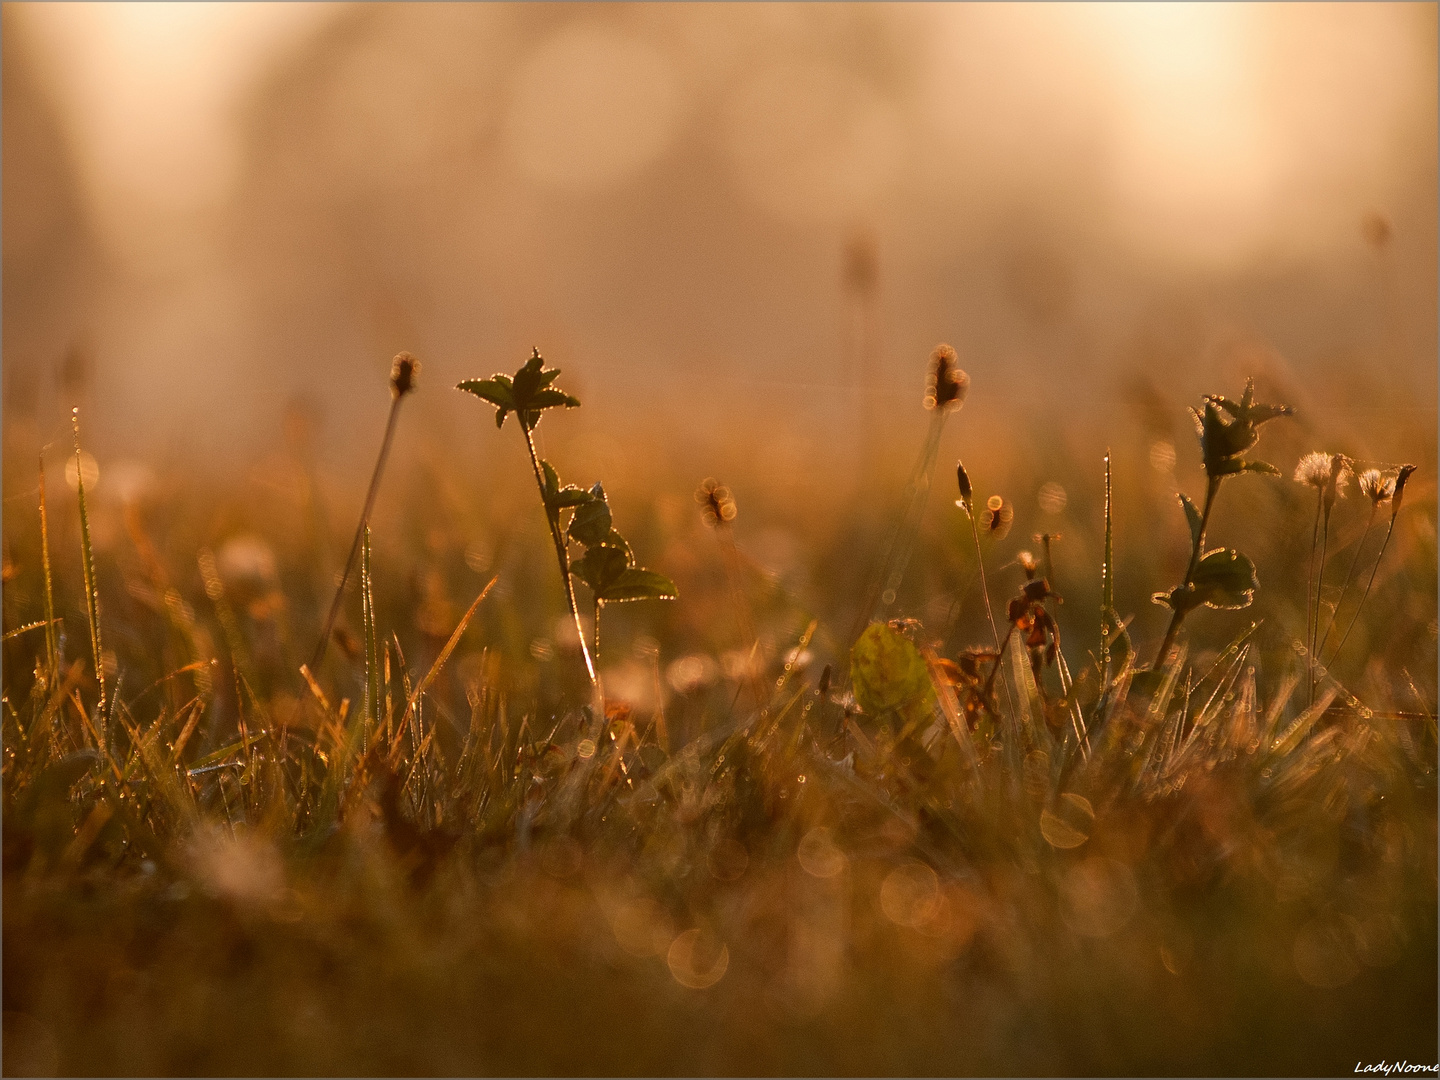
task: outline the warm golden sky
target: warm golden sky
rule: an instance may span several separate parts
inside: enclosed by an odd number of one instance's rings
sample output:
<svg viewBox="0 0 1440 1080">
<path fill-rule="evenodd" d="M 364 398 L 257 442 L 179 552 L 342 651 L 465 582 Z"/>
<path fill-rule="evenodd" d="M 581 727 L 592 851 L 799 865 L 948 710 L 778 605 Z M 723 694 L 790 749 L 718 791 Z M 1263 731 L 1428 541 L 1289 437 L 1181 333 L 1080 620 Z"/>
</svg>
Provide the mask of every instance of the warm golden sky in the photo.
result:
<svg viewBox="0 0 1440 1080">
<path fill-rule="evenodd" d="M 813 383 L 810 351 L 843 356 L 849 345 L 839 255 L 856 232 L 873 237 L 881 264 L 879 367 L 905 386 L 911 361 L 942 336 L 1014 370 L 1092 371 L 1135 353 L 1178 296 L 1198 328 L 1175 348 L 1203 358 L 1224 333 L 1272 346 L 1297 366 L 1380 354 L 1374 327 L 1375 252 L 1363 241 L 1361 221 L 1378 212 L 1394 229 L 1390 250 L 1391 364 L 1433 370 L 1436 40 L 1434 4 L 1132 4 L 467 7 L 271 4 L 6 4 L 7 56 L 23 54 L 63 145 L 96 273 L 68 313 L 27 341 L 24 297 L 7 292 L 7 365 L 83 336 L 115 401 L 140 409 L 136 380 L 166 377 L 177 401 L 202 410 L 249 400 L 268 410 L 310 376 L 368 371 L 398 346 L 425 350 L 443 380 L 511 362 L 534 339 L 581 358 L 598 381 L 636 365 Z"/>
</svg>

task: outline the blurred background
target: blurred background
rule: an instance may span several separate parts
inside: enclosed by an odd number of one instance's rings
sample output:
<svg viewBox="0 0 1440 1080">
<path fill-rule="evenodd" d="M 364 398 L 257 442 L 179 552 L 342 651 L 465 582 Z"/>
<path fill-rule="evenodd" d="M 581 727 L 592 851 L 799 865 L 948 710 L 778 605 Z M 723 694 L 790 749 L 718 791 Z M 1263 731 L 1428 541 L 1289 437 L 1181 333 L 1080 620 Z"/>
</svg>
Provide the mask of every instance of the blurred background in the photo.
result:
<svg viewBox="0 0 1440 1080">
<path fill-rule="evenodd" d="M 1014 501 L 1017 543 L 1042 530 L 1063 533 L 1084 590 L 1098 591 L 1098 497 L 1105 447 L 1113 447 L 1124 511 L 1145 524 L 1120 537 L 1164 569 L 1187 555 L 1174 490 L 1199 491 L 1198 453 L 1184 409 L 1206 391 L 1236 394 L 1253 374 L 1264 398 L 1297 405 L 1299 420 L 1266 439 L 1283 472 L 1307 449 L 1422 464 L 1411 493 L 1433 492 L 1437 384 L 1437 24 L 1434 4 L 578 5 L 13 4 L 4 5 L 4 403 L 8 458 L 69 445 L 69 408 L 79 404 L 102 498 L 161 488 L 179 473 L 284 486 L 275 455 L 303 461 L 337 493 L 336 522 L 350 521 L 384 424 L 390 356 L 409 349 L 425 363 L 395 449 L 399 477 L 430 464 L 431 487 L 392 478 L 377 521 L 402 503 L 507 506 L 507 485 L 527 483 L 521 442 L 453 384 L 517 366 L 536 345 L 586 407 L 546 421 L 544 449 L 568 481 L 604 479 L 620 507 L 678 521 L 703 476 L 720 476 L 738 495 L 742 545 L 763 569 L 803 591 L 816 535 L 838 535 L 870 492 L 895 497 L 924 436 L 924 364 L 936 341 L 952 341 L 975 383 L 941 444 L 941 476 L 964 456 L 979 488 Z M 1261 575 L 1292 572 L 1294 550 L 1260 543 Z M 1147 593 L 1165 583 L 1137 572 L 1131 609 L 1160 625 Z M 938 528 L 960 535 L 948 482 L 929 510 Z M 491 566 L 496 542 L 456 537 L 472 568 Z M 7 494 L 34 487 L 31 465 Z"/>
</svg>

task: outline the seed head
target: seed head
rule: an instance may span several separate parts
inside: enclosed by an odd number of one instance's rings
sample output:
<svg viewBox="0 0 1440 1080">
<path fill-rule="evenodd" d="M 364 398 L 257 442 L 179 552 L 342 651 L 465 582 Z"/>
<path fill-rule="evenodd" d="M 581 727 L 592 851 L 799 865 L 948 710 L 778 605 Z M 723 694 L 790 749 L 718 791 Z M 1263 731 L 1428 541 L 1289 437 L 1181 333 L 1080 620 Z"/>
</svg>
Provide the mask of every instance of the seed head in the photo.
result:
<svg viewBox="0 0 1440 1080">
<path fill-rule="evenodd" d="M 961 407 L 968 392 L 970 381 L 968 374 L 959 367 L 956 351 L 949 344 L 939 344 L 932 353 L 924 402 L 927 409 L 957 409 Z"/>
<path fill-rule="evenodd" d="M 958 503 L 969 515 L 971 509 L 973 492 L 970 480 L 962 462 L 957 462 L 957 476 L 959 491 L 961 497 Z"/>
<path fill-rule="evenodd" d="M 1392 521 L 1398 514 L 1403 498 L 1405 485 L 1409 477 L 1418 467 L 1410 464 L 1405 464 L 1400 467 L 1394 482 L 1392 505 Z"/>
<path fill-rule="evenodd" d="M 1033 580 L 1038 568 L 1038 562 L 1032 553 L 1028 551 L 1021 551 L 1017 556 L 1017 561 L 1026 575 L 1027 580 Z"/>
<path fill-rule="evenodd" d="M 1294 476 L 1296 482 L 1322 489 L 1328 481 L 1330 469 L 1330 455 L 1322 452 L 1311 452 L 1302 457 L 1297 465 Z"/>
<path fill-rule="evenodd" d="M 1374 506 L 1389 500 L 1394 493 L 1395 477 L 1386 477 L 1379 469 L 1370 469 L 1362 473 L 1358 479 L 1358 485 L 1361 493 L 1371 501 Z"/>
<path fill-rule="evenodd" d="M 734 521 L 738 511 L 735 501 L 728 488 L 713 478 L 706 478 L 694 495 L 701 508 L 702 519 L 707 526 L 714 527 Z"/>
<path fill-rule="evenodd" d="M 415 389 L 415 380 L 420 368 L 420 360 L 407 352 L 401 352 L 394 357 L 390 381 L 392 398 L 397 400 Z"/>
<path fill-rule="evenodd" d="M 1298 463 L 1294 477 L 1296 481 L 1316 488 L 1321 494 L 1327 508 L 1344 495 L 1344 490 L 1352 476 L 1348 458 L 1341 454 L 1328 454 L 1320 452 L 1313 452 L 1304 456 Z"/>
</svg>

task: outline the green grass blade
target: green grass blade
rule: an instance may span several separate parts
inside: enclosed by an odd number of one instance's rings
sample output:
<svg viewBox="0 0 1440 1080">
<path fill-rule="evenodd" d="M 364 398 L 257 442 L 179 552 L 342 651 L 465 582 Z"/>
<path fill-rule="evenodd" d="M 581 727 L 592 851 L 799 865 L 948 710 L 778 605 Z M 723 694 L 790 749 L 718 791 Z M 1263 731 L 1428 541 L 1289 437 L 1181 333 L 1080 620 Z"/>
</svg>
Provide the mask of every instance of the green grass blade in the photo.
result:
<svg viewBox="0 0 1440 1080">
<path fill-rule="evenodd" d="M 103 664 L 98 595 L 81 456 L 78 407 L 72 413 L 75 437 L 78 500 L 82 547 L 82 559 L 87 612 L 95 670 L 99 691 L 97 714 L 103 725 L 106 714 L 106 689 Z"/>
<path fill-rule="evenodd" d="M 1102 568 L 1101 639 L 1101 661 L 1102 687 L 1109 683 L 1111 658 L 1110 651 L 1113 633 L 1114 585 L 1113 527 L 1112 506 L 1112 465 L 1110 452 L 1108 448 L 1105 457 L 1104 508 L 1104 548 Z"/>
<path fill-rule="evenodd" d="M 46 652 L 48 684 L 52 686 L 58 678 L 60 662 L 56 627 L 58 623 L 55 615 L 53 595 L 53 582 L 48 533 L 48 519 L 45 490 L 44 454 L 39 458 L 39 504 L 42 562 L 44 581 L 45 616 L 46 628 Z"/>
<path fill-rule="evenodd" d="M 363 619 L 366 665 L 366 701 L 362 714 L 364 718 L 365 740 L 367 745 L 372 733 L 377 729 L 383 714 L 381 703 L 381 675 L 379 647 L 374 610 L 370 531 L 367 523 L 364 530 L 361 558 L 361 576 Z"/>
</svg>

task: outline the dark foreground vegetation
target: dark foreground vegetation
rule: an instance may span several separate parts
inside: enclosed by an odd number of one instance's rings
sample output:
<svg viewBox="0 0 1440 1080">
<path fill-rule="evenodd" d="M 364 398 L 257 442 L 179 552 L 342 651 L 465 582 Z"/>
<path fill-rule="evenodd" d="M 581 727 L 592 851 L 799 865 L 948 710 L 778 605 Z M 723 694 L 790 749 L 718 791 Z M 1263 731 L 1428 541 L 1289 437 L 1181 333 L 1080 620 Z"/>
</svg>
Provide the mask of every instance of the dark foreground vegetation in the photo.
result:
<svg viewBox="0 0 1440 1080">
<path fill-rule="evenodd" d="M 238 524 L 225 496 L 175 485 L 168 496 L 110 507 L 115 538 L 98 555 L 78 433 L 70 488 L 10 479 L 5 514 L 4 773 L 4 1066 L 6 1074 L 1350 1074 L 1358 1062 L 1436 1060 L 1436 773 L 1433 482 L 1406 466 L 1327 452 L 1285 460 L 1265 449 L 1292 416 L 1254 392 L 1206 399 L 1194 413 L 1202 459 L 1169 523 L 1185 538 L 1179 577 L 1140 583 L 1167 612 L 1165 634 L 1131 640 L 1133 580 L 1149 563 L 1116 551 L 1117 477 L 1097 461 L 1091 526 L 1103 552 L 1093 565 L 1061 569 L 1062 537 L 1005 542 L 1019 512 L 972 470 L 936 466 L 942 430 L 969 390 L 952 350 L 931 357 L 927 439 L 894 509 L 859 508 L 845 540 L 813 539 L 822 595 L 797 598 L 746 558 L 734 494 L 712 479 L 698 490 L 684 530 L 611 504 L 604 486 L 567 486 L 532 434 L 576 405 L 537 352 L 516 374 L 462 383 L 527 450 L 535 528 L 483 552 L 436 496 L 372 537 L 369 500 L 358 530 L 328 525 L 302 472 L 293 513 Z M 1264 585 L 1246 544 L 1292 536 L 1297 594 Z M 417 370 L 397 359 L 388 443 Z M 1234 549 L 1208 540 L 1227 501 Z M 1262 518 L 1249 491 L 1276 491 Z"/>
</svg>

